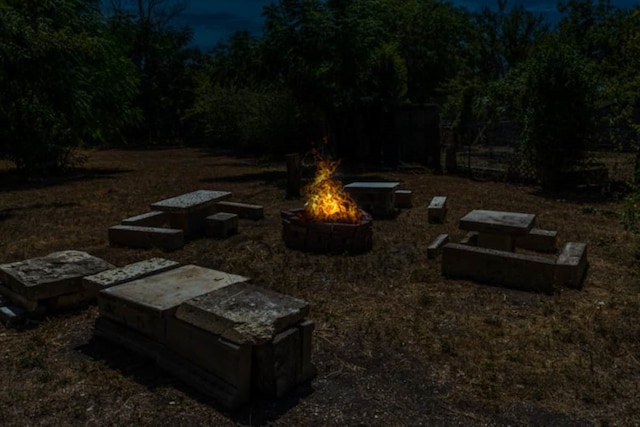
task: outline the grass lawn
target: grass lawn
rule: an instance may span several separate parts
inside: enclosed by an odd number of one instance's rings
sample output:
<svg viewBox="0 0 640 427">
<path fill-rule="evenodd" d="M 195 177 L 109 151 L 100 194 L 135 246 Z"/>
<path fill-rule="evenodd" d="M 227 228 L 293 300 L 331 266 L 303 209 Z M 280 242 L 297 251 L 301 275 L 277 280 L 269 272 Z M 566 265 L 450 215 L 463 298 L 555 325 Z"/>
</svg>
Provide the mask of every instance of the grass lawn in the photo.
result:
<svg viewBox="0 0 640 427">
<path fill-rule="evenodd" d="M 300 207 L 304 200 L 285 200 L 285 164 L 213 155 L 190 148 L 152 151 L 89 151 L 87 165 L 74 176 L 27 186 L 15 184 L 7 164 L 0 164 L 0 263 L 8 263 L 67 249 L 82 250 L 120 266 L 158 256 L 250 277 L 256 284 L 309 301 L 315 326 L 312 358 L 319 372 L 311 384 L 277 402 L 258 400 L 234 414 L 225 412 L 196 391 L 124 349 L 92 337 L 92 327 L 98 313 L 96 306 L 50 316 L 29 330 L 0 329 L 0 426 L 157 426 L 211 426 L 272 424 L 286 426 L 354 425 L 372 426 L 437 425 L 631 425 L 640 418 L 640 280 L 633 236 L 620 225 L 621 202 L 588 194 L 542 194 L 535 188 L 415 171 L 375 173 L 376 178 L 397 181 L 413 192 L 414 206 L 391 220 L 374 220 L 374 249 L 362 255 L 318 255 L 288 250 L 281 239 L 280 209 Z M 590 267 L 583 290 L 557 289 L 553 296 L 526 293 L 442 278 L 439 259 L 427 260 L 427 245 L 439 234 L 448 232 L 454 242 L 464 236 L 456 221 L 473 208 L 536 213 L 537 227 L 559 231 L 559 247 L 570 241 L 587 242 Z M 127 217 L 146 212 L 151 202 L 200 189 L 232 191 L 234 201 L 264 205 L 265 220 L 240 220 L 239 234 L 225 240 L 197 239 L 176 252 L 109 248 L 106 229 Z M 427 207 L 433 195 L 448 195 L 448 220 L 443 224 L 427 224 Z"/>
</svg>

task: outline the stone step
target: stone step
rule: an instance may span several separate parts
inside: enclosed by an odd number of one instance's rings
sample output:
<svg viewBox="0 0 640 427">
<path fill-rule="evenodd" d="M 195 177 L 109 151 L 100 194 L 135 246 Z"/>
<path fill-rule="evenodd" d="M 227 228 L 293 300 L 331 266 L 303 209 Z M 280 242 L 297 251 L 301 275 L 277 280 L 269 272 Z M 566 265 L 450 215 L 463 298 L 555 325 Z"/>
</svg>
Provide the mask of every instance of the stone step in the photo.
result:
<svg viewBox="0 0 640 427">
<path fill-rule="evenodd" d="M 169 216 L 166 212 L 158 211 L 153 211 L 145 213 L 122 220 L 122 225 L 140 226 L 151 227 L 161 227 L 167 225 L 169 222 Z"/>
<path fill-rule="evenodd" d="M 443 247 L 442 266 L 442 274 L 447 277 L 472 280 L 476 282 L 526 291 L 543 292 L 549 294 L 554 294 L 554 278 L 556 266 L 555 260 L 539 256 L 521 254 L 453 243 L 449 243 Z"/>
<path fill-rule="evenodd" d="M 215 204 L 215 209 L 216 213 L 221 212 L 231 213 L 237 215 L 241 218 L 246 218 L 256 220 L 264 218 L 264 209 L 262 205 L 248 204 L 244 203 L 224 201 L 220 201 Z"/>
<path fill-rule="evenodd" d="M 428 223 L 442 223 L 445 221 L 447 209 L 447 197 L 443 196 L 437 196 L 433 197 L 428 207 Z"/>
<path fill-rule="evenodd" d="M 150 227 L 146 227 L 123 225 L 117 225 L 109 228 L 108 233 L 110 246 L 119 247 L 124 246 L 124 247 L 148 249 L 154 247 L 158 247 L 164 250 L 168 251 L 180 249 L 184 246 L 184 231 L 177 229 Z"/>
<path fill-rule="evenodd" d="M 403 209 L 412 207 L 412 191 L 408 190 L 395 190 L 395 198 L 394 196 L 395 207 L 398 208 Z"/>
<path fill-rule="evenodd" d="M 527 235 L 515 237 L 515 246 L 523 249 L 546 253 L 555 253 L 557 249 L 557 238 L 558 232 L 556 231 L 533 228 Z"/>
<path fill-rule="evenodd" d="M 578 289 L 581 288 L 589 265 L 587 259 L 587 250 L 586 243 L 576 242 L 567 242 L 558 257 L 556 263 L 556 284 Z"/>
<path fill-rule="evenodd" d="M 238 214 L 223 212 L 219 212 L 207 217 L 205 220 L 205 233 L 207 236 L 225 238 L 238 232 Z"/>
<path fill-rule="evenodd" d="M 449 234 L 440 234 L 431 242 L 427 249 L 427 255 L 428 259 L 433 259 L 437 257 L 441 253 L 442 249 L 449 241 Z"/>
<path fill-rule="evenodd" d="M 123 267 L 106 270 L 98 274 L 87 276 L 83 278 L 83 289 L 93 298 L 97 297 L 99 291 L 118 285 L 138 279 L 161 273 L 179 267 L 180 263 L 170 260 L 162 258 L 153 258 L 130 264 Z"/>
</svg>

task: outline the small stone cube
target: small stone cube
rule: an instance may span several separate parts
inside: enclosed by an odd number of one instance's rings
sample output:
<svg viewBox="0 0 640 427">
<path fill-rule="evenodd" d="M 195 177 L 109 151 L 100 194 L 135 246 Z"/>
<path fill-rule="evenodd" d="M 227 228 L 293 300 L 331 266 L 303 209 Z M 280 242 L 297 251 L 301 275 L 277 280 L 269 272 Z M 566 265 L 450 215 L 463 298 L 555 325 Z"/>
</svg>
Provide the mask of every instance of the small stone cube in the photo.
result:
<svg viewBox="0 0 640 427">
<path fill-rule="evenodd" d="M 219 237 L 225 238 L 238 232 L 238 215 L 233 213 L 219 212 L 206 218 L 206 236 Z"/>
</svg>

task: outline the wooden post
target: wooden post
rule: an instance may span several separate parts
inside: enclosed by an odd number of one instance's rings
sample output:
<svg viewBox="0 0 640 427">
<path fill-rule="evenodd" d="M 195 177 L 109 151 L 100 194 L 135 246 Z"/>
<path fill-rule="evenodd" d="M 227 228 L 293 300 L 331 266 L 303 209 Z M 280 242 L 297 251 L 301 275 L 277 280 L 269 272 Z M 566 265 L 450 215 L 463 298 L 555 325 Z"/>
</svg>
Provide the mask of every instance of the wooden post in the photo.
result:
<svg viewBox="0 0 640 427">
<path fill-rule="evenodd" d="M 286 155 L 287 177 L 286 198 L 300 198 L 301 171 L 301 161 L 300 157 L 298 153 L 294 153 Z"/>
</svg>

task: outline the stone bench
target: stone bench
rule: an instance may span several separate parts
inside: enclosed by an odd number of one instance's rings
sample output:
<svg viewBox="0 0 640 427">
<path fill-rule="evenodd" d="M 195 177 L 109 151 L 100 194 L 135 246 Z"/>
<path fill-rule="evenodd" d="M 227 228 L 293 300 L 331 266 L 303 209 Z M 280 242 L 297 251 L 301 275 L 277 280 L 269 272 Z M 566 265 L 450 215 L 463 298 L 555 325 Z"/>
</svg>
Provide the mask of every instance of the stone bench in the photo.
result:
<svg viewBox="0 0 640 427">
<path fill-rule="evenodd" d="M 581 288 L 588 268 L 587 253 L 586 243 L 568 242 L 563 248 L 557 259 L 556 266 L 556 283 L 565 286 L 576 289 Z"/>
<path fill-rule="evenodd" d="M 161 227 L 168 224 L 169 220 L 169 216 L 166 212 L 158 211 L 153 211 L 127 218 L 122 221 L 122 225 L 138 226 L 149 227 Z"/>
<path fill-rule="evenodd" d="M 429 259 L 433 259 L 437 257 L 441 253 L 442 249 L 449 241 L 449 234 L 440 234 L 431 242 L 427 249 L 427 256 Z"/>
<path fill-rule="evenodd" d="M 225 238 L 238 232 L 238 214 L 223 212 L 219 212 L 207 217 L 205 220 L 205 236 Z"/>
<path fill-rule="evenodd" d="M 447 197 L 440 196 L 433 197 L 428 207 L 428 223 L 443 223 L 445 220 L 447 208 L 446 204 L 447 202 Z"/>
<path fill-rule="evenodd" d="M 395 207 L 400 209 L 411 208 L 412 206 L 412 191 L 408 190 L 395 190 Z"/>
<path fill-rule="evenodd" d="M 557 231 L 532 228 L 529 233 L 523 236 L 517 236 L 515 239 L 515 246 L 523 249 L 546 253 L 555 253 L 557 249 L 556 244 L 558 231 Z"/>
<path fill-rule="evenodd" d="M 442 274 L 448 277 L 471 280 L 492 285 L 502 286 L 518 290 L 541 292 L 551 295 L 554 291 L 554 286 L 556 267 L 556 260 L 539 256 L 521 254 L 460 244 L 450 243 L 443 247 L 442 264 Z"/>
<path fill-rule="evenodd" d="M 118 285 L 138 279 L 161 273 L 181 266 L 178 262 L 161 258 L 152 258 L 150 259 L 130 264 L 123 267 L 107 270 L 94 275 L 87 276 L 83 278 L 83 286 L 85 290 L 91 298 L 97 297 L 99 291 Z"/>
<path fill-rule="evenodd" d="M 180 249 L 184 246 L 185 239 L 183 230 L 179 229 L 122 225 L 116 225 L 108 229 L 109 245 L 115 247 L 125 247 L 149 249 L 153 247 L 158 247 L 164 250 L 168 251 Z"/>
<path fill-rule="evenodd" d="M 222 212 L 235 214 L 242 218 L 246 218 L 256 220 L 264 218 L 264 210 L 263 206 L 259 205 L 224 201 L 215 203 L 214 210 L 218 213 Z"/>
<path fill-rule="evenodd" d="M 478 239 L 479 233 L 475 231 L 469 231 L 465 236 L 463 239 L 461 239 L 459 243 L 461 244 L 473 246 L 477 246 L 478 244 Z"/>
<path fill-rule="evenodd" d="M 356 202 L 361 209 L 374 216 L 390 217 L 396 214 L 396 207 L 395 199 L 396 191 L 400 184 L 399 182 L 353 182 L 343 187 L 343 190 L 349 194 Z"/>
</svg>

